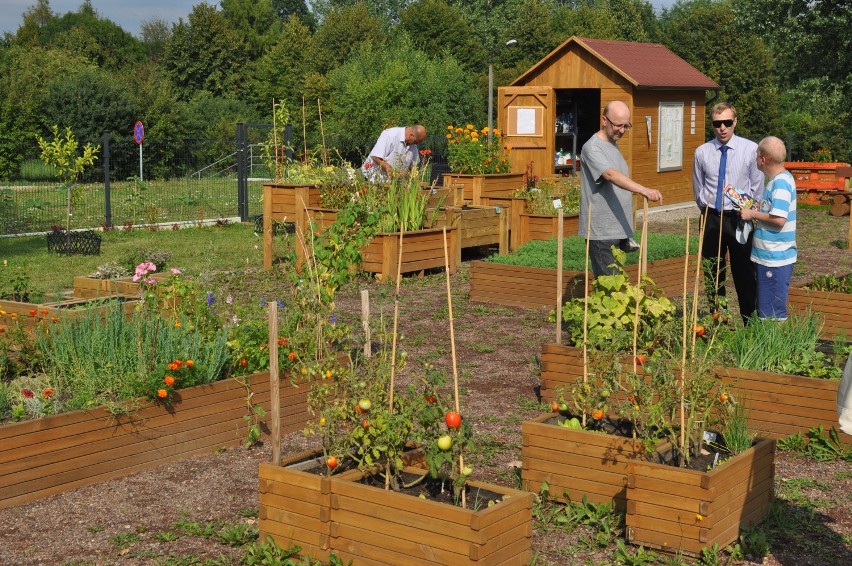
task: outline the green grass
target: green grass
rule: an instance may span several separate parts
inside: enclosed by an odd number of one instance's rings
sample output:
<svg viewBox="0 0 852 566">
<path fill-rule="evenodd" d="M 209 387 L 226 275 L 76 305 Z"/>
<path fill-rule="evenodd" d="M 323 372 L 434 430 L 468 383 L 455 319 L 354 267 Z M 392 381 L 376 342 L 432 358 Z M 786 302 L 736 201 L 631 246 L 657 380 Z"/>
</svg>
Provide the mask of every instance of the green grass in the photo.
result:
<svg viewBox="0 0 852 566">
<path fill-rule="evenodd" d="M 67 256 L 48 253 L 45 236 L 0 238 L 0 293 L 10 292 L 9 283 L 16 276 L 26 275 L 30 282 L 31 298 L 53 299 L 60 291 L 73 287 L 73 276 L 92 274 L 99 266 L 113 261 L 122 263 L 142 251 L 156 249 L 171 252 L 169 266 L 180 269 L 189 275 L 262 268 L 263 252 L 261 238 L 253 234 L 253 224 L 234 224 L 225 226 L 212 226 L 201 228 L 188 228 L 177 231 L 165 230 L 154 232 L 142 229 L 135 229 L 129 232 L 118 230 L 101 234 L 103 239 L 99 256 Z"/>
<path fill-rule="evenodd" d="M 489 257 L 485 261 L 504 264 L 555 269 L 557 254 L 557 239 L 532 241 L 525 244 L 510 254 L 500 254 Z M 667 234 L 648 234 L 648 262 L 677 257 L 683 257 L 685 246 L 685 237 Z M 583 271 L 585 267 L 585 240 L 577 236 L 563 239 L 563 269 L 571 271 Z M 635 264 L 638 260 L 638 252 L 634 252 L 627 255 L 627 264 Z M 690 253 L 697 253 L 698 242 L 696 238 L 690 238 Z"/>
</svg>

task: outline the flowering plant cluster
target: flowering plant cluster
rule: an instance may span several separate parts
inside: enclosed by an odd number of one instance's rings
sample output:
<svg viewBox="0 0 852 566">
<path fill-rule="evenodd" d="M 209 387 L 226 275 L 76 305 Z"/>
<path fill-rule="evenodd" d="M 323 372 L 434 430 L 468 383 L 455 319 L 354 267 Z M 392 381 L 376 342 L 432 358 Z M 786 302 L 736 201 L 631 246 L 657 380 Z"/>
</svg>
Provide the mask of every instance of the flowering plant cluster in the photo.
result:
<svg viewBox="0 0 852 566">
<path fill-rule="evenodd" d="M 168 405 L 172 403 L 174 399 L 175 391 L 180 388 L 190 387 L 197 384 L 198 380 L 196 376 L 196 366 L 194 360 L 190 359 L 183 360 L 179 359 L 175 359 L 166 365 L 165 371 L 155 372 L 155 376 L 153 380 L 151 388 L 148 392 L 148 396 L 154 400 Z"/>
<path fill-rule="evenodd" d="M 488 126 L 479 130 L 470 123 L 464 127 L 448 126 L 446 136 L 448 140 L 448 161 L 451 169 L 454 173 L 467 174 L 484 174 L 507 173 L 511 170 L 510 163 L 503 153 L 500 131 L 496 129 L 491 131 L 491 139 L 488 138 L 489 131 Z"/>
<path fill-rule="evenodd" d="M 813 162 L 824 163 L 833 162 L 834 158 L 830 149 L 822 147 L 813 152 L 812 156 Z"/>
</svg>

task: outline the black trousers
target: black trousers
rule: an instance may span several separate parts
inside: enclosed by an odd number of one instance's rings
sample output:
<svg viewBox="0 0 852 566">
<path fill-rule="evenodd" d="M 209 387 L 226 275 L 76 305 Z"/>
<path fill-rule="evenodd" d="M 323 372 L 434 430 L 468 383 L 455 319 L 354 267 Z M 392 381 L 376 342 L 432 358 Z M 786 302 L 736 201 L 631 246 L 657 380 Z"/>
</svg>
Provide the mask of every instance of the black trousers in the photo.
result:
<svg viewBox="0 0 852 566">
<path fill-rule="evenodd" d="M 756 310 L 757 285 L 755 268 L 751 260 L 752 238 L 751 233 L 746 244 L 740 244 L 736 238 L 736 231 L 740 218 L 736 211 L 725 211 L 724 215 L 711 208 L 707 208 L 704 213 L 707 218 L 702 249 L 702 255 L 707 291 L 711 306 L 717 305 L 717 297 L 726 297 L 725 284 L 727 267 L 726 256 L 728 256 L 741 315 L 745 323 Z M 716 275 L 716 257 L 720 255 L 718 287 L 715 285 Z M 721 229 L 721 244 L 719 235 Z"/>
</svg>

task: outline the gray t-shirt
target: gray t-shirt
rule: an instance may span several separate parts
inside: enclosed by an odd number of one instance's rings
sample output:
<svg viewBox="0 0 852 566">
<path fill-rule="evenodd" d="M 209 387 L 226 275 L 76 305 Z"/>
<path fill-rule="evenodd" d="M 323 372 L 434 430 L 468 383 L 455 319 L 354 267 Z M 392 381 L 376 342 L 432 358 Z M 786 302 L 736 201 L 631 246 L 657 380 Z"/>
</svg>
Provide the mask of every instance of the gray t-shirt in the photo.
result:
<svg viewBox="0 0 852 566">
<path fill-rule="evenodd" d="M 602 178 L 603 172 L 608 169 L 615 169 L 628 176 L 628 166 L 616 144 L 611 143 L 595 134 L 583 145 L 581 152 L 581 204 L 579 220 L 579 236 L 586 238 L 588 203 L 591 202 L 593 211 L 588 240 L 611 240 L 629 238 L 633 236 L 632 192 L 616 186 Z"/>
</svg>

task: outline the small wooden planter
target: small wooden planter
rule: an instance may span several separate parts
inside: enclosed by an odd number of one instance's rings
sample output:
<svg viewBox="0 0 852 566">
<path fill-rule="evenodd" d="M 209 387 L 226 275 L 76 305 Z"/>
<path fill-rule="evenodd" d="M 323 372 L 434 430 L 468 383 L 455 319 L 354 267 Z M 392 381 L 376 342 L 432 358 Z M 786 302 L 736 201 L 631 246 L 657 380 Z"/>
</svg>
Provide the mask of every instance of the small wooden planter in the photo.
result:
<svg viewBox="0 0 852 566">
<path fill-rule="evenodd" d="M 738 539 L 741 526 L 747 526 L 760 522 L 770 510 L 773 493 L 775 440 L 762 440 L 750 449 L 732 458 L 710 471 L 702 472 L 635 460 L 628 464 L 627 499 L 627 538 L 633 544 L 672 552 L 680 551 L 694 556 L 700 554 L 702 549 L 717 544 L 722 548 Z"/>
<path fill-rule="evenodd" d="M 763 437 L 779 439 L 798 433 L 806 434 L 809 429 L 822 425 L 826 431 L 833 426 L 837 430 L 837 395 L 840 381 L 729 368 L 718 368 L 716 376 L 733 390 L 735 399 L 744 404 L 750 430 Z M 852 445 L 852 436 L 839 432 L 839 439 L 847 446 Z"/>
<path fill-rule="evenodd" d="M 273 258 L 272 248 L 273 244 L 273 222 L 285 222 L 304 223 L 306 207 L 320 207 L 320 188 L 314 184 L 263 184 L 263 223 L 264 269 L 272 268 Z"/>
<path fill-rule="evenodd" d="M 522 213 L 519 216 L 518 235 L 515 241 L 516 245 L 519 246 L 534 240 L 548 240 L 552 238 L 557 238 L 559 234 L 558 216 L 536 214 Z M 563 237 L 575 236 L 578 232 L 579 224 L 579 214 L 569 214 L 563 216 Z"/>
<path fill-rule="evenodd" d="M 130 296 L 134 296 L 138 294 L 140 290 L 140 286 L 138 282 L 132 281 L 132 277 L 126 277 L 111 279 L 101 279 L 85 276 L 75 276 L 73 280 L 73 294 L 74 298 L 100 298 L 121 295 Z"/>
<path fill-rule="evenodd" d="M 528 308 L 556 308 L 556 291 L 557 269 L 536 268 L 479 261 L 472 261 L 470 273 L 470 301 Z M 667 297 L 681 296 L 683 292 L 683 280 L 684 258 L 673 258 L 648 263 L 648 275 Z M 563 271 L 563 300 L 585 296 L 584 274 L 576 271 Z M 688 287 L 690 291 L 694 288 L 695 274 L 695 256 L 691 256 L 689 262 Z M 626 272 L 634 283 L 637 275 L 637 265 L 626 266 Z"/>
<path fill-rule="evenodd" d="M 789 290 L 788 299 L 789 310 L 793 313 L 803 314 L 809 311 L 822 317 L 824 322 L 822 336 L 831 339 L 841 335 L 847 339 L 852 338 L 852 295 L 836 292 L 817 291 L 791 286 Z"/>
<path fill-rule="evenodd" d="M 585 496 L 589 502 L 613 504 L 615 508 L 623 511 L 626 507 L 628 462 L 647 457 L 647 449 L 641 441 L 591 431 L 571 429 L 546 422 L 557 416 L 553 413 L 541 416 L 536 420 L 522 422 L 522 489 L 536 493 L 540 491 L 543 482 L 547 482 L 552 497 L 561 501 L 568 499 L 575 502 L 582 502 Z"/>
<path fill-rule="evenodd" d="M 91 299 L 71 299 L 62 301 L 39 304 L 0 300 L 0 328 L 20 327 L 30 331 L 40 324 L 58 323 L 67 318 L 81 318 L 94 311 L 100 313 L 101 317 L 105 317 L 113 307 L 98 301 L 93 303 Z M 140 302 L 125 295 L 119 295 L 114 298 L 122 301 L 121 308 L 125 314 L 131 314 Z"/>
<path fill-rule="evenodd" d="M 505 495 L 501 503 L 474 511 L 360 484 L 362 473 L 356 470 L 327 478 L 307 473 L 298 469 L 260 464 L 260 539 L 270 535 L 281 546 L 296 544 L 302 547 L 302 555 L 326 560 L 331 552 L 355 565 L 370 564 L 399 564 L 402 555 L 406 565 L 527 565 L 531 558 L 532 512 L 533 495 L 504 487 L 470 481 L 470 497 L 475 498 L 477 488 Z M 424 469 L 411 467 L 405 471 L 420 474 L 426 473 Z"/>
<path fill-rule="evenodd" d="M 462 188 L 464 201 L 474 205 L 484 205 L 482 197 L 510 197 L 514 191 L 520 188 L 523 183 L 523 173 L 515 173 L 475 175 L 451 173 L 443 173 L 444 187 L 452 189 Z"/>
<path fill-rule="evenodd" d="M 487 206 L 466 206 L 445 206 L 435 212 L 433 227 L 438 228 L 445 226 L 457 228 L 458 232 L 455 241 L 455 248 L 450 252 L 454 254 L 457 265 L 461 263 L 461 249 L 498 244 L 501 255 L 509 252 L 509 245 L 508 211 L 499 207 Z M 431 212 L 427 212 L 427 219 L 431 217 Z"/>
<path fill-rule="evenodd" d="M 15 423 L 0 425 L 0 509 L 24 504 L 44 497 L 156 467 L 166 463 L 196 455 L 209 454 L 220 448 L 238 445 L 246 440 L 247 389 L 235 379 L 227 379 L 212 384 L 177 390 L 175 402 L 170 407 L 141 400 L 143 408 L 121 415 L 113 415 L 103 407 Z M 280 386 L 281 430 L 283 434 L 302 430 L 310 417 L 307 410 L 308 385 L 290 386 L 287 375 Z M 268 372 L 246 377 L 253 393 L 252 403 L 263 405 L 267 416 L 262 422 L 262 431 L 266 436 L 270 409 L 270 385 Z"/>
<path fill-rule="evenodd" d="M 497 196 L 480 197 L 481 204 L 485 206 L 497 206 L 507 210 L 509 226 L 510 238 L 509 247 L 510 251 L 516 249 L 520 244 L 518 243 L 520 232 L 520 215 L 527 212 L 527 198 L 510 196 L 501 197 Z"/>
<path fill-rule="evenodd" d="M 427 269 L 442 268 L 446 265 L 444 250 L 443 228 L 432 228 L 403 233 L 402 249 L 401 274 L 422 273 Z M 392 280 L 396 278 L 399 256 L 400 232 L 378 234 L 362 251 L 363 262 L 361 267 L 365 272 L 375 273 L 378 280 Z M 458 266 L 454 252 L 457 246 L 458 231 L 455 227 L 446 228 L 449 270 L 451 274 L 456 272 Z"/>
</svg>

